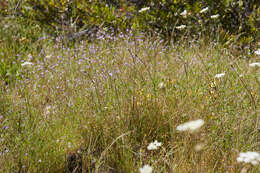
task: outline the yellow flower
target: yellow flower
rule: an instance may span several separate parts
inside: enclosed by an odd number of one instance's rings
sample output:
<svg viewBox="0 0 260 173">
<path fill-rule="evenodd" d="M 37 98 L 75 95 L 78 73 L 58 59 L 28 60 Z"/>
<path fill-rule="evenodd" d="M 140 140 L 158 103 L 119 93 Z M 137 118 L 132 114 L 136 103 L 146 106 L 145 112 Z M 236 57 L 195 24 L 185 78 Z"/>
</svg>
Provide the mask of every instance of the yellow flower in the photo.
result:
<svg viewBox="0 0 260 173">
<path fill-rule="evenodd" d="M 187 93 L 190 97 L 192 95 L 192 91 L 193 90 L 189 89 L 188 88 Z"/>
</svg>

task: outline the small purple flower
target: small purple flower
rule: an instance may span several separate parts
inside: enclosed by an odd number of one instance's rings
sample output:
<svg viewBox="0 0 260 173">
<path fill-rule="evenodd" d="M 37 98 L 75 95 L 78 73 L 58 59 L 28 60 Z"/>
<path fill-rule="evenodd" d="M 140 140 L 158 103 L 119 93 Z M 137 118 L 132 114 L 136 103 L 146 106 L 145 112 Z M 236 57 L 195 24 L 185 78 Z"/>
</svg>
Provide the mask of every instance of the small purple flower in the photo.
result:
<svg viewBox="0 0 260 173">
<path fill-rule="evenodd" d="M 46 36 L 44 32 L 42 39 L 45 40 L 46 38 Z"/>
<path fill-rule="evenodd" d="M 135 44 L 133 41 L 129 43 L 131 46 L 134 46 Z"/>
</svg>

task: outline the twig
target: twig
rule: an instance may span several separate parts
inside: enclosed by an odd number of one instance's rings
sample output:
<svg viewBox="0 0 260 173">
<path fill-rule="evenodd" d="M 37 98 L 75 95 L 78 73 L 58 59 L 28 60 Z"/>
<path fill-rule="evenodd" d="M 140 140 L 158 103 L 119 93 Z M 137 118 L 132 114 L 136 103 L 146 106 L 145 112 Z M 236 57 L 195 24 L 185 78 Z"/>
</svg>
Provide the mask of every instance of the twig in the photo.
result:
<svg viewBox="0 0 260 173">
<path fill-rule="evenodd" d="M 125 136 L 130 134 L 132 132 L 130 131 L 128 132 L 123 134 L 117 137 L 106 149 L 102 152 L 100 157 L 98 161 L 97 162 L 97 167 L 95 169 L 95 173 L 98 173 L 98 169 L 100 165 L 101 161 L 106 153 L 112 146 L 114 143 L 115 143 L 121 138 Z"/>
</svg>

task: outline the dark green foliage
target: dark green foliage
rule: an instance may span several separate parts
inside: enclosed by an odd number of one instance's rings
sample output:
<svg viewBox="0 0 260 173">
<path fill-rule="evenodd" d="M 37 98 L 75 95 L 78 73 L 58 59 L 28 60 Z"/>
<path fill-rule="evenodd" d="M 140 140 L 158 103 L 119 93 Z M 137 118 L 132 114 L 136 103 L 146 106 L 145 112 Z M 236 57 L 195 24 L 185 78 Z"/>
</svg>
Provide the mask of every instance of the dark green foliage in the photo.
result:
<svg viewBox="0 0 260 173">
<path fill-rule="evenodd" d="M 158 33 L 168 39 L 177 39 L 186 36 L 191 37 L 206 36 L 212 39 L 220 39 L 225 42 L 238 43 L 243 47 L 260 39 L 259 33 L 260 21 L 260 1 L 256 0 L 201 0 L 197 1 L 193 0 L 143 0 L 139 1 L 133 0 L 70 0 L 61 0 L 57 1 L 53 0 L 33 0 L 19 1 L 16 0 L 12 1 L 2 1 L 10 6 L 4 5 L 0 9 L 1 14 L 14 14 L 22 16 L 31 20 L 35 20 L 52 27 L 51 33 L 56 30 L 69 35 L 85 29 L 98 28 L 106 28 L 108 32 L 121 31 L 126 31 L 129 29 L 135 30 L 139 32 Z M 186 29 L 180 30 L 175 28 L 181 25 L 186 25 Z M 199 13 L 203 8 L 209 8 L 205 13 Z M 141 12 L 140 10 L 148 6 L 151 9 Z M 219 15 L 219 17 L 214 19 L 210 17 L 214 15 Z M 180 15 L 185 10 L 187 10 L 187 15 Z"/>
<path fill-rule="evenodd" d="M 193 36 L 198 36 L 205 35 L 210 37 L 223 34 L 233 41 L 233 35 L 241 34 L 239 39 L 246 44 L 259 39 L 260 15 L 260 1 L 256 0 L 201 0 L 197 1 L 191 0 L 143 0 L 139 1 L 133 0 L 69 0 L 71 1 L 63 0 L 58 1 L 52 0 L 27 0 L 22 3 L 17 3 L 16 13 L 20 15 L 40 22 L 51 26 L 55 29 L 69 33 L 73 33 L 86 28 L 100 27 L 113 28 L 117 30 L 124 31 L 128 29 L 132 29 L 140 31 L 153 33 L 155 32 L 160 33 L 168 38 L 177 38 L 184 35 Z M 182 31 L 175 28 L 180 25 L 188 26 Z M 139 10 L 146 7 L 150 7 L 149 10 L 142 12 Z M 203 8 L 208 8 L 208 12 L 200 13 Z M 187 10 L 187 16 L 180 15 L 184 10 Z M 220 15 L 215 20 L 210 17 L 214 15 Z"/>
</svg>

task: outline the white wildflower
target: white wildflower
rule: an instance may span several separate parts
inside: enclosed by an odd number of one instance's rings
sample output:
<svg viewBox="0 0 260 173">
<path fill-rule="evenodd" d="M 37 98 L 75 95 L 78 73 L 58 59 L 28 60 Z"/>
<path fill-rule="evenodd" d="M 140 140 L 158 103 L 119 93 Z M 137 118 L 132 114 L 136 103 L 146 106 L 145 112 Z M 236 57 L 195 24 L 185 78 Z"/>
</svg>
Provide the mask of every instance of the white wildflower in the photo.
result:
<svg viewBox="0 0 260 173">
<path fill-rule="evenodd" d="M 147 148 L 149 150 L 157 150 L 159 146 L 160 147 L 162 144 L 162 143 L 157 141 L 156 139 L 155 141 L 149 144 Z"/>
<path fill-rule="evenodd" d="M 72 148 L 72 146 L 71 142 L 68 142 L 68 147 L 71 148 Z"/>
<path fill-rule="evenodd" d="M 152 167 L 148 165 L 145 165 L 141 168 L 139 168 L 140 172 L 141 173 L 152 173 Z"/>
<path fill-rule="evenodd" d="M 140 8 L 139 13 L 149 10 L 150 10 L 150 7 L 146 7 L 141 9 Z"/>
<path fill-rule="evenodd" d="M 215 19 L 219 18 L 219 16 L 221 15 L 218 14 L 210 16 L 211 19 Z"/>
<path fill-rule="evenodd" d="M 180 14 L 180 15 L 186 18 L 187 14 L 187 10 L 185 10 L 181 13 Z"/>
<path fill-rule="evenodd" d="M 204 123 L 204 120 L 200 119 L 192 121 L 190 121 L 185 123 L 178 126 L 177 127 L 176 129 L 179 131 L 190 131 L 192 132 L 200 128 L 201 128 Z"/>
<path fill-rule="evenodd" d="M 161 81 L 158 85 L 159 89 L 161 89 L 165 88 L 165 84 L 162 82 Z"/>
<path fill-rule="evenodd" d="M 196 144 L 194 147 L 194 150 L 197 152 L 201 151 L 201 149 L 202 151 L 205 146 L 205 144 L 203 143 L 198 143 L 200 144 Z"/>
<path fill-rule="evenodd" d="M 30 66 L 34 64 L 30 62 L 29 62 L 25 62 L 20 65 L 22 66 Z"/>
<path fill-rule="evenodd" d="M 260 55 L 260 49 L 259 49 L 254 52 L 256 55 Z M 260 42 L 259 41 L 259 43 L 260 43 Z"/>
<path fill-rule="evenodd" d="M 225 75 L 225 71 L 224 73 L 217 74 L 216 73 L 215 78 L 220 78 L 224 76 Z"/>
<path fill-rule="evenodd" d="M 186 28 L 186 25 L 179 25 L 181 26 L 177 26 L 176 29 L 181 30 Z"/>
<path fill-rule="evenodd" d="M 50 115 L 52 107 L 49 105 L 48 105 L 45 107 L 44 114 L 46 116 Z"/>
<path fill-rule="evenodd" d="M 203 8 L 200 12 L 200 13 L 204 13 L 208 11 L 210 9 L 207 7 L 205 8 Z"/>
<path fill-rule="evenodd" d="M 260 67 L 260 63 L 258 62 L 253 63 L 249 64 L 250 67 Z"/>
<path fill-rule="evenodd" d="M 259 164 L 260 160 L 260 154 L 257 152 L 241 152 L 237 158 L 237 161 L 240 162 L 250 163 L 254 165 L 255 165 Z"/>
<path fill-rule="evenodd" d="M 49 59 L 51 58 L 51 55 L 47 55 L 46 58 Z"/>
<path fill-rule="evenodd" d="M 55 113 L 57 111 L 55 111 L 57 107 L 54 105 L 50 106 L 52 105 L 47 105 L 44 109 L 44 117 L 46 118 L 51 114 Z"/>
</svg>

